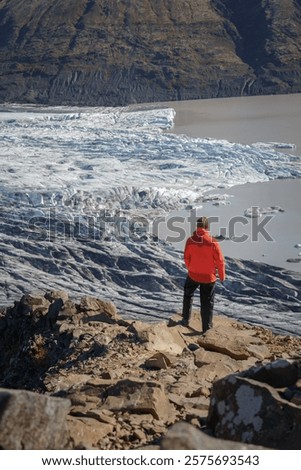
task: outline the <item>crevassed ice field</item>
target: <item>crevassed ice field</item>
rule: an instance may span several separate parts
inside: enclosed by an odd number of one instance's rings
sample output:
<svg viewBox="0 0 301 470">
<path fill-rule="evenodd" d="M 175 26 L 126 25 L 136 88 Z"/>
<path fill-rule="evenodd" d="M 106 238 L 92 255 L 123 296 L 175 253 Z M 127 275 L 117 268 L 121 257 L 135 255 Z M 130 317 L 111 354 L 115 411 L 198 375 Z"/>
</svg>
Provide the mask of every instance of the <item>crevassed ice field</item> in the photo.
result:
<svg viewBox="0 0 301 470">
<path fill-rule="evenodd" d="M 191 138 L 170 133 L 175 114 L 174 109 L 150 107 L 106 108 L 52 108 L 11 106 L 0 111 L 1 147 L 0 151 L 1 171 L 0 200 L 1 232 L 1 253 L 0 272 L 1 294 L 0 305 L 10 305 L 24 293 L 62 289 L 66 290 L 75 298 L 87 294 L 114 301 L 121 314 L 128 318 L 152 321 L 164 319 L 181 310 L 182 289 L 186 274 L 181 250 L 171 243 L 158 237 L 158 227 L 163 224 L 174 210 L 200 208 L 205 191 L 230 187 L 247 182 L 267 181 L 279 178 L 301 178 L 300 157 L 276 152 L 273 146 L 249 146 L 210 139 Z M 300 274 L 292 271 L 246 260 L 227 259 L 227 281 L 218 287 L 215 312 L 272 328 L 277 332 L 301 334 Z M 175 235 L 181 235 L 174 223 Z"/>
</svg>

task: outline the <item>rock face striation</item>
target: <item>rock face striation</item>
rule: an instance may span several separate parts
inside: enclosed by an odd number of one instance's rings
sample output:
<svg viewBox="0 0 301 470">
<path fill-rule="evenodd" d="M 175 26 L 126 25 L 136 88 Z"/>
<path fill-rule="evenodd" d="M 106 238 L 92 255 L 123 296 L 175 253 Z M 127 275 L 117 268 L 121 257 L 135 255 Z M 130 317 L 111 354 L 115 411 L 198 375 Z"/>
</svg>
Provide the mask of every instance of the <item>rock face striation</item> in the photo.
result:
<svg viewBox="0 0 301 470">
<path fill-rule="evenodd" d="M 262 328 L 240 323 L 224 316 L 216 316 L 213 328 L 201 336 L 200 320 L 196 314 L 188 328 L 181 326 L 179 315 L 158 324 L 122 319 L 113 303 L 86 296 L 76 303 L 63 290 L 42 294 L 26 294 L 15 305 L 0 310 L 0 439 L 0 449 L 134 449 L 143 448 L 172 449 L 223 449 L 270 448 L 301 449 L 300 437 L 301 419 L 301 368 L 297 358 L 301 356 L 301 341 L 299 337 L 279 336 Z"/>
<path fill-rule="evenodd" d="M 301 0 L 211 0 L 174 0 L 170 1 L 144 0 L 137 2 L 129 0 L 66 0 L 62 2 L 10 0 L 2 0 L 0 4 L 0 102 L 39 103 L 54 105 L 123 105 L 131 103 L 262 94 L 292 93 L 301 91 L 300 39 L 301 29 Z"/>
</svg>

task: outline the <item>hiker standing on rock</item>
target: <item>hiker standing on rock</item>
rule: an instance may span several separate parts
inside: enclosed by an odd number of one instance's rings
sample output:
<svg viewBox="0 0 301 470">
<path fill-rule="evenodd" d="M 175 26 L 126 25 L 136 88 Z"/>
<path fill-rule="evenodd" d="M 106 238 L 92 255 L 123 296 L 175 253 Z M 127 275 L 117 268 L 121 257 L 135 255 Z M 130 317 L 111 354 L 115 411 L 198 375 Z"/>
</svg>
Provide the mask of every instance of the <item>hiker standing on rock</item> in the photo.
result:
<svg viewBox="0 0 301 470">
<path fill-rule="evenodd" d="M 216 276 L 216 270 L 220 280 L 224 282 L 225 276 L 225 264 L 223 254 L 219 244 L 210 234 L 208 229 L 209 225 L 207 217 L 202 217 L 197 220 L 197 229 L 189 239 L 187 239 L 184 252 L 184 258 L 185 264 L 188 270 L 188 273 L 184 287 L 183 306 L 182 317 L 183 315 L 182 325 L 188 326 L 191 315 L 193 300 L 193 296 L 196 289 L 200 287 L 200 307 L 203 333 L 212 327 Z"/>
</svg>

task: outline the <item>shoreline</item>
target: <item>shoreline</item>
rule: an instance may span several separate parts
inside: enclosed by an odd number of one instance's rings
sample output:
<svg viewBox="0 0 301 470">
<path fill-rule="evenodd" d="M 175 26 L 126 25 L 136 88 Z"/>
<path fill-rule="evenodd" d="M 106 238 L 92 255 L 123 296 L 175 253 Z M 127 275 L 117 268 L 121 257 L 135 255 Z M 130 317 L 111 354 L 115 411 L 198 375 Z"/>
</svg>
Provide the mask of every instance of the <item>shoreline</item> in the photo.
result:
<svg viewBox="0 0 301 470">
<path fill-rule="evenodd" d="M 269 95 L 245 97 L 222 98 L 161 103 L 166 106 L 174 108 L 176 113 L 174 127 L 169 131 L 178 134 L 185 134 L 190 137 L 212 138 L 249 145 L 259 142 L 280 142 L 291 143 L 295 145 L 295 149 L 289 149 L 292 154 L 301 155 L 301 137 L 299 127 L 301 119 L 301 93 L 285 95 Z"/>
</svg>

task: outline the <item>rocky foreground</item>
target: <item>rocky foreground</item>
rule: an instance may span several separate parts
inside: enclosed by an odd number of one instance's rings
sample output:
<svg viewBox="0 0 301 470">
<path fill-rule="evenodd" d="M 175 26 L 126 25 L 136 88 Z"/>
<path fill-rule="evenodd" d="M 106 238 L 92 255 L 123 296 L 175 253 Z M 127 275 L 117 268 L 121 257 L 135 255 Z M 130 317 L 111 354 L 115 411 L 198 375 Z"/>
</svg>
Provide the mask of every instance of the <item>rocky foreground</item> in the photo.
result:
<svg viewBox="0 0 301 470">
<path fill-rule="evenodd" d="M 122 319 L 112 303 L 85 296 L 77 304 L 64 291 L 23 296 L 14 306 L 1 310 L 0 321 L 0 449 L 217 449 L 256 448 L 301 449 L 301 341 L 300 337 L 275 335 L 269 330 L 241 323 L 222 316 L 215 316 L 214 328 L 202 336 L 197 314 L 188 329 L 180 325 L 180 316 L 173 317 L 168 322 L 150 323 Z"/>
</svg>

